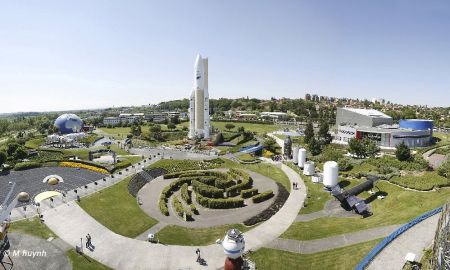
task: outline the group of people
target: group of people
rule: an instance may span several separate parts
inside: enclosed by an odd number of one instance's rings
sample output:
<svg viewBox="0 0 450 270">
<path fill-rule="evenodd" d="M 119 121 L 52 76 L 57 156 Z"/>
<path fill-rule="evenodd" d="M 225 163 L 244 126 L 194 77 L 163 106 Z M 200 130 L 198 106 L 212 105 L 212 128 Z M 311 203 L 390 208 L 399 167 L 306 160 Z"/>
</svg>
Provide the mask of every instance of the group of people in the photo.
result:
<svg viewBox="0 0 450 270">
<path fill-rule="evenodd" d="M 296 190 L 298 189 L 298 183 L 297 182 L 293 182 L 292 185 L 293 185 L 293 189 Z"/>
<path fill-rule="evenodd" d="M 92 244 L 92 238 L 89 233 L 86 236 L 86 245 L 85 243 L 86 248 L 92 251 L 93 251 L 94 247 Z"/>
</svg>

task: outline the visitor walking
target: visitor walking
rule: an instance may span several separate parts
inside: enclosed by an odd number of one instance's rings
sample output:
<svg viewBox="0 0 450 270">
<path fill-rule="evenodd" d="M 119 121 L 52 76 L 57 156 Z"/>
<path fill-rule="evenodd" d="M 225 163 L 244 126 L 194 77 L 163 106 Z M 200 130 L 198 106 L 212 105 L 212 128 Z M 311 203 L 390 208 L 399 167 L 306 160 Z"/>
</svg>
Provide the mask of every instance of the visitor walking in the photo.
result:
<svg viewBox="0 0 450 270">
<path fill-rule="evenodd" d="M 197 257 L 197 262 L 200 262 L 201 258 L 200 254 L 200 250 L 198 247 L 196 251 Z"/>
<path fill-rule="evenodd" d="M 86 235 L 86 248 L 89 249 L 93 246 L 92 245 L 91 239 L 92 239 L 89 233 Z"/>
</svg>

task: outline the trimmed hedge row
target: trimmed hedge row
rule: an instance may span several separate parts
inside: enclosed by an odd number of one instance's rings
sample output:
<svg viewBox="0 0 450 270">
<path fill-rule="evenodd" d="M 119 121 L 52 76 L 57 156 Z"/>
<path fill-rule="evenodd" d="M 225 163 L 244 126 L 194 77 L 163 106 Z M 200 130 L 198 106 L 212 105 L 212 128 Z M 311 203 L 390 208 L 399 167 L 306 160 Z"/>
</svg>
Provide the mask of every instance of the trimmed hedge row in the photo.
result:
<svg viewBox="0 0 450 270">
<path fill-rule="evenodd" d="M 181 196 L 184 201 L 188 204 L 191 204 L 191 198 L 189 194 L 188 188 L 188 184 L 186 183 L 184 183 L 181 187 Z"/>
<path fill-rule="evenodd" d="M 215 178 L 213 178 L 210 176 L 201 176 L 197 177 L 181 177 L 178 179 L 184 179 L 182 180 L 189 179 L 192 183 L 195 180 L 207 185 L 214 186 L 215 180 Z"/>
<path fill-rule="evenodd" d="M 205 173 L 207 172 L 203 171 L 182 171 L 180 172 L 176 172 L 165 174 L 163 178 L 166 179 L 170 179 L 184 177 L 199 176 L 203 176 L 207 175 Z"/>
<path fill-rule="evenodd" d="M 213 186 L 207 185 L 203 183 L 196 180 L 192 181 L 193 190 L 202 195 L 211 198 L 223 198 L 223 196 L 224 190 L 222 189 L 217 188 Z"/>
<path fill-rule="evenodd" d="M 191 212 L 197 215 L 199 214 L 199 212 L 195 205 L 192 203 L 190 205 Z"/>
<path fill-rule="evenodd" d="M 228 196 L 234 196 L 239 195 L 241 190 L 248 189 L 252 187 L 253 181 L 251 177 L 249 175 L 247 179 L 247 177 L 243 178 L 242 182 L 233 186 L 230 187 L 225 190 L 227 192 Z"/>
<path fill-rule="evenodd" d="M 41 163 L 35 162 L 20 162 L 22 163 L 18 163 L 14 166 L 14 170 L 18 171 L 30 169 L 35 168 L 41 167 Z"/>
<path fill-rule="evenodd" d="M 232 208 L 243 207 L 244 205 L 244 200 L 239 198 L 240 199 L 214 199 L 205 197 L 198 193 L 196 193 L 196 199 L 198 203 L 204 207 L 214 209 L 227 209 Z"/>
<path fill-rule="evenodd" d="M 221 189 L 225 189 L 230 187 L 234 185 L 235 185 L 235 183 L 232 179 L 228 178 L 229 177 L 223 178 L 218 177 L 215 179 L 214 186 Z"/>
<path fill-rule="evenodd" d="M 257 203 L 262 202 L 269 199 L 273 197 L 274 195 L 272 190 L 269 190 L 262 193 L 256 195 L 252 197 L 252 199 L 253 203 Z"/>
<path fill-rule="evenodd" d="M 192 212 L 189 210 L 184 208 L 178 197 L 179 196 L 174 196 L 173 200 L 172 201 L 172 205 L 174 209 L 178 216 L 183 217 L 184 213 L 186 216 L 186 220 L 192 220 Z"/>
<path fill-rule="evenodd" d="M 179 179 L 171 183 L 162 190 L 159 201 L 159 206 L 160 210 L 164 215 L 168 216 L 169 214 L 167 204 L 169 197 L 176 191 L 184 184 L 187 183 L 189 186 L 190 182 L 191 184 L 190 179 Z"/>
<path fill-rule="evenodd" d="M 249 198 L 257 194 L 258 193 L 258 189 L 256 188 L 253 188 L 249 189 L 241 190 L 240 194 L 241 198 Z"/>
</svg>

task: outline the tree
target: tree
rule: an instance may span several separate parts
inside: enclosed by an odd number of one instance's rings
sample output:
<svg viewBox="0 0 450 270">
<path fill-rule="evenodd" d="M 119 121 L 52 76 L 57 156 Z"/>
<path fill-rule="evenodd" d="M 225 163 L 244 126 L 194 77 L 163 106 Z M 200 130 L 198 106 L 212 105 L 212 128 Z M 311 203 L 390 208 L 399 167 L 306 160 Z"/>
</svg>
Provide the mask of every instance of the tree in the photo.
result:
<svg viewBox="0 0 450 270">
<path fill-rule="evenodd" d="M 230 123 L 227 123 L 225 126 L 225 127 L 229 132 L 230 130 L 235 128 L 235 125 Z"/>
<path fill-rule="evenodd" d="M 310 140 L 314 137 L 314 133 L 313 124 L 311 121 L 308 121 L 307 125 L 304 132 L 305 136 L 304 141 L 306 144 L 309 144 Z"/>
<path fill-rule="evenodd" d="M 171 130 L 172 130 L 176 129 L 176 125 L 173 123 L 169 123 L 168 125 L 167 123 L 167 128 Z"/>
<path fill-rule="evenodd" d="M 276 140 L 270 137 L 268 137 L 268 138 L 264 140 L 263 145 L 265 149 L 273 153 L 277 152 L 276 151 L 277 145 Z"/>
<path fill-rule="evenodd" d="M 7 156 L 5 152 L 1 151 L 0 152 L 0 169 L 5 162 L 6 162 L 7 158 Z"/>
<path fill-rule="evenodd" d="M 367 156 L 371 157 L 375 157 L 380 151 L 380 149 L 376 144 L 374 141 L 367 139 L 363 139 L 362 142 L 364 145 L 365 150 L 367 154 Z"/>
<path fill-rule="evenodd" d="M 7 144 L 7 155 L 9 156 L 13 156 L 16 151 L 20 146 L 21 145 L 15 142 L 12 142 Z"/>
<path fill-rule="evenodd" d="M 324 121 L 322 121 L 318 132 L 318 136 L 322 145 L 327 145 L 331 143 L 332 139 L 332 137 L 330 133 L 329 132 L 329 126 L 328 122 Z"/>
<path fill-rule="evenodd" d="M 348 144 L 350 153 L 357 156 L 358 158 L 362 158 L 366 157 L 365 149 L 364 148 L 359 140 L 355 138 L 353 138 L 349 140 Z"/>
<path fill-rule="evenodd" d="M 14 154 L 14 158 L 17 160 L 21 160 L 26 158 L 28 157 L 28 153 L 25 149 L 25 148 L 21 146 L 22 147 L 20 147 L 16 150 Z"/>
<path fill-rule="evenodd" d="M 407 161 L 411 159 L 412 157 L 410 149 L 403 141 L 402 142 L 396 145 L 396 149 L 395 154 L 398 160 L 401 161 Z"/>
<path fill-rule="evenodd" d="M 214 141 L 214 145 L 218 145 L 224 142 L 224 138 L 222 133 L 218 133 L 215 137 Z"/>
<path fill-rule="evenodd" d="M 321 152 L 321 145 L 319 141 L 314 137 L 312 137 L 309 142 L 308 145 L 308 149 L 313 156 L 319 155 Z"/>
</svg>

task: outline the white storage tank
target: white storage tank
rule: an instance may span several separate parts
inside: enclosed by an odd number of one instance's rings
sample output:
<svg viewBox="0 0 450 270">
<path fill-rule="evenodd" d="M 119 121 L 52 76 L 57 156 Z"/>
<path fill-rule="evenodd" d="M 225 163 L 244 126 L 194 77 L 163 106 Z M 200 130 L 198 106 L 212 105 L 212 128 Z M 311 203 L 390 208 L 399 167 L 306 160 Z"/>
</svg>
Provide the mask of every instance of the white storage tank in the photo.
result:
<svg viewBox="0 0 450 270">
<path fill-rule="evenodd" d="M 299 146 L 298 148 L 297 146 L 293 148 L 293 162 L 296 166 L 298 164 L 299 150 Z"/>
<path fill-rule="evenodd" d="M 304 163 L 304 167 L 303 174 L 307 176 L 312 176 L 315 172 L 315 166 L 314 162 L 310 161 Z"/>
<path fill-rule="evenodd" d="M 300 168 L 304 168 L 304 165 L 306 161 L 306 153 L 307 155 L 306 149 L 302 148 L 298 150 L 298 165 Z"/>
<path fill-rule="evenodd" d="M 323 181 L 323 185 L 328 188 L 331 188 L 337 185 L 338 183 L 338 164 L 334 161 L 327 161 L 326 163 L 325 161 L 323 173 L 324 174 Z"/>
</svg>

